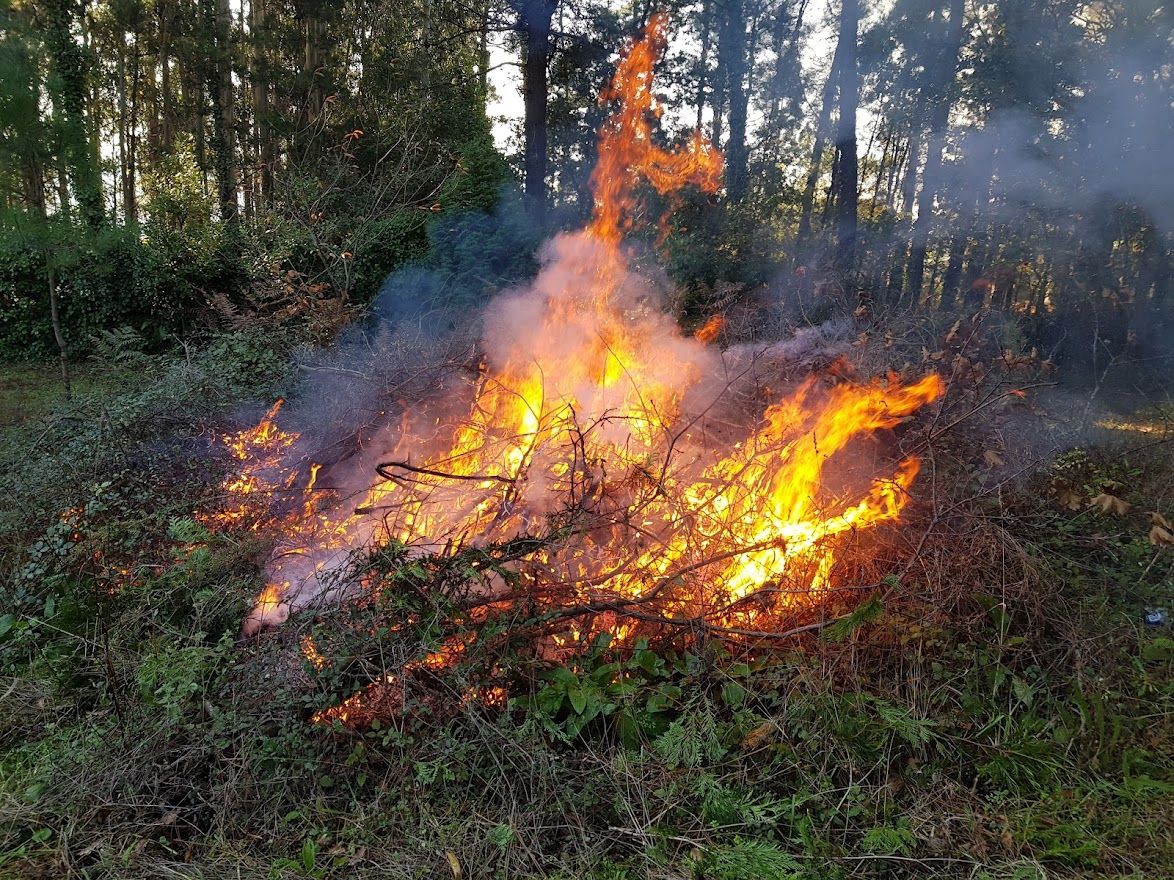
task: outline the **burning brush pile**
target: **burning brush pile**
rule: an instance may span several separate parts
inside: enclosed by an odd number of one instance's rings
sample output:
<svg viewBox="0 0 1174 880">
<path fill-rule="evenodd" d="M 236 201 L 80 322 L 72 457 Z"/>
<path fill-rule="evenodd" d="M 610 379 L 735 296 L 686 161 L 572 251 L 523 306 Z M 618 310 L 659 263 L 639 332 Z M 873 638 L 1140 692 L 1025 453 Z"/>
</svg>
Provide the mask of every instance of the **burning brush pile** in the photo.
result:
<svg viewBox="0 0 1174 880">
<path fill-rule="evenodd" d="M 445 600 L 473 624 L 526 619 L 544 656 L 554 657 L 605 632 L 615 641 L 675 626 L 738 638 L 778 632 L 812 619 L 839 593 L 863 598 L 836 562 L 846 546 L 901 515 L 920 466 L 916 456 L 896 454 L 893 428 L 943 394 L 936 372 L 914 381 L 855 379 L 833 342 L 818 340 L 797 359 L 795 340 L 764 347 L 716 348 L 712 324 L 696 337 L 685 336 L 662 306 L 664 281 L 633 272 L 624 238 L 641 221 L 636 191 L 642 181 L 666 197 L 689 185 L 713 194 L 721 183 L 722 157 L 698 134 L 671 151 L 657 146 L 651 131 L 658 114 L 651 71 L 663 48 L 664 18 L 654 15 L 643 37 L 623 55 L 606 98 L 618 108 L 602 129 L 594 177 L 595 212 L 587 228 L 558 235 L 545 246 L 541 270 L 530 286 L 501 293 L 486 310 L 475 380 L 444 384 L 428 399 L 404 410 L 355 455 L 320 469 L 294 435 L 281 431 L 276 406 L 258 427 L 228 440 L 238 466 L 224 488 L 231 500 L 209 523 L 270 531 L 279 536 L 266 568 L 268 583 L 243 627 L 246 637 L 281 624 L 296 611 L 367 601 L 373 588 L 355 562 L 389 550 L 404 567 L 422 560 L 471 559 Z M 418 664 L 443 665 L 476 638 L 467 632 Z M 330 662 L 311 642 L 305 654 L 315 666 Z M 347 720 L 354 705 L 329 715 Z"/>
</svg>

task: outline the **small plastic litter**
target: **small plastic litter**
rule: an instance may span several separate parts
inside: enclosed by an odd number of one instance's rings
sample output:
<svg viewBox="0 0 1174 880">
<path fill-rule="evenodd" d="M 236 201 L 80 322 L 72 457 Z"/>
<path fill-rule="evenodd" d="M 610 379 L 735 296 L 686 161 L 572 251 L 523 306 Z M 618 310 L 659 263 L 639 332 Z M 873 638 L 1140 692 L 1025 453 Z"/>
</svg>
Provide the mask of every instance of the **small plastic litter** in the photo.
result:
<svg viewBox="0 0 1174 880">
<path fill-rule="evenodd" d="M 1165 608 L 1147 608 L 1145 611 L 1144 619 L 1147 626 L 1156 627 L 1165 625 L 1168 620 L 1167 612 Z"/>
</svg>

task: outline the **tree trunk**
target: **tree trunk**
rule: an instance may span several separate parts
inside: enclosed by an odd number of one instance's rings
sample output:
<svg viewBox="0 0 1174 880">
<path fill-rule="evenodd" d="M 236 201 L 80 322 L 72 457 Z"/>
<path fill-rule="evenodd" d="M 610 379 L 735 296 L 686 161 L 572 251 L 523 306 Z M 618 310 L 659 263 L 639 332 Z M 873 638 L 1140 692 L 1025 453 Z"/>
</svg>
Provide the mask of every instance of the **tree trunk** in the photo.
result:
<svg viewBox="0 0 1174 880">
<path fill-rule="evenodd" d="M 746 32 L 744 0 L 721 0 L 722 15 L 718 49 L 719 66 L 724 70 L 723 79 L 729 115 L 729 135 L 726 147 L 726 186 L 729 202 L 737 204 L 744 199 L 748 186 L 748 152 L 746 137 L 749 91 L 746 84 L 748 42 Z M 756 36 L 757 21 L 752 25 Z"/>
<path fill-rule="evenodd" d="M 214 4 L 213 32 L 214 36 L 214 61 L 209 67 L 209 90 L 213 103 L 213 148 L 215 155 L 215 168 L 221 220 L 232 223 L 237 219 L 236 165 L 234 155 L 234 111 L 232 82 L 230 34 L 231 30 L 231 14 L 228 0 L 211 0 Z"/>
<path fill-rule="evenodd" d="M 49 240 L 48 219 L 45 199 L 44 170 L 38 158 L 30 157 L 25 168 L 25 183 L 26 197 L 34 213 L 41 225 L 46 246 L 45 258 L 46 278 L 49 298 L 51 327 L 58 350 L 60 367 L 66 398 L 71 399 L 72 392 L 67 348 L 60 317 L 59 293 Z"/>
<path fill-rule="evenodd" d="M 551 50 L 551 26 L 557 0 L 522 0 L 519 10 L 518 28 L 523 33 L 525 50 L 523 72 L 525 193 L 533 217 L 540 223 L 544 220 L 547 207 L 547 126 L 548 85 L 547 72 Z"/>
<path fill-rule="evenodd" d="M 957 67 L 963 30 L 964 0 L 949 0 L 949 17 L 935 67 L 933 103 L 929 124 L 927 153 L 916 217 L 913 228 L 906 288 L 908 297 L 914 302 L 918 302 L 924 277 L 925 262 L 940 171 L 953 94 L 953 83 Z"/>
<path fill-rule="evenodd" d="M 965 234 L 959 231 L 952 236 L 948 258 L 947 268 L 943 280 L 940 304 L 941 310 L 951 310 L 957 305 L 964 257 L 968 240 Z"/>
<path fill-rule="evenodd" d="M 130 91 L 130 113 L 127 129 L 127 141 L 124 183 L 124 215 L 126 222 L 137 223 L 137 160 L 139 143 L 138 132 L 138 114 L 141 77 L 141 62 L 138 51 L 137 34 L 132 56 L 132 73 Z"/>
<path fill-rule="evenodd" d="M 830 126 L 835 94 L 839 78 L 839 71 L 843 55 L 841 45 L 838 41 L 834 54 L 831 67 L 821 95 L 821 109 L 817 122 L 811 156 L 811 160 L 801 205 L 801 211 L 797 235 L 797 244 L 801 247 L 806 244 L 810 236 L 812 215 L 816 187 L 820 176 L 827 136 Z"/>
<path fill-rule="evenodd" d="M 51 262 L 52 257 L 50 255 L 46 266 L 52 330 L 58 349 L 60 367 L 66 399 L 71 399 L 72 395 L 71 379 L 68 361 L 67 348 L 60 317 L 60 311 L 58 289 L 55 272 Z"/>
<path fill-rule="evenodd" d="M 262 203 L 268 203 L 272 197 L 275 150 L 270 124 L 271 110 L 271 83 L 268 59 L 267 42 L 269 31 L 267 0 L 254 0 L 250 10 L 252 19 L 251 30 L 253 41 L 253 51 L 251 69 L 251 79 L 253 103 L 253 121 L 257 146 L 255 151 L 260 168 L 259 179 L 259 189 Z"/>
<path fill-rule="evenodd" d="M 856 131 L 856 120 L 859 95 L 859 76 L 857 66 L 857 48 L 859 17 L 859 0 L 843 0 L 840 23 L 839 43 L 843 46 L 839 95 L 839 117 L 836 144 L 838 169 L 837 192 L 837 241 L 836 264 L 841 271 L 849 272 L 854 268 L 858 218 L 858 165 Z"/>
<path fill-rule="evenodd" d="M 698 79 L 695 98 L 696 114 L 695 128 L 700 132 L 703 122 L 703 112 L 706 101 L 706 93 L 708 81 L 708 61 L 712 37 L 711 33 L 713 12 L 712 6 L 713 0 L 705 0 L 702 6 L 701 17 L 701 23 L 702 27 L 698 68 Z"/>
<path fill-rule="evenodd" d="M 158 0 L 157 7 L 159 18 L 159 53 L 161 105 L 160 146 L 163 153 L 170 153 L 176 128 L 174 98 L 171 80 L 171 33 L 173 12 L 167 0 Z"/>
<path fill-rule="evenodd" d="M 123 216 L 127 218 L 126 214 L 128 184 L 128 122 L 129 118 L 127 98 L 126 63 L 126 49 L 125 34 L 122 34 L 118 46 L 118 56 L 116 68 L 117 81 L 116 85 L 118 110 L 118 185 L 122 188 Z"/>
<path fill-rule="evenodd" d="M 92 229 L 102 225 L 105 215 L 101 179 L 90 153 L 90 139 L 88 134 L 86 81 L 88 60 L 83 48 L 74 39 L 74 24 L 80 7 L 69 0 L 45 0 L 44 9 L 46 16 L 45 39 L 56 75 L 57 91 L 53 105 L 61 123 L 64 160 L 83 221 Z"/>
<path fill-rule="evenodd" d="M 782 111 L 782 102 L 788 67 L 798 62 L 798 43 L 808 0 L 799 0 L 798 7 L 792 20 L 786 13 L 782 7 L 787 4 L 780 4 L 772 34 L 772 47 L 775 53 L 775 65 L 770 85 L 768 108 L 766 114 L 768 136 L 774 137 L 781 126 L 780 116 Z"/>
</svg>

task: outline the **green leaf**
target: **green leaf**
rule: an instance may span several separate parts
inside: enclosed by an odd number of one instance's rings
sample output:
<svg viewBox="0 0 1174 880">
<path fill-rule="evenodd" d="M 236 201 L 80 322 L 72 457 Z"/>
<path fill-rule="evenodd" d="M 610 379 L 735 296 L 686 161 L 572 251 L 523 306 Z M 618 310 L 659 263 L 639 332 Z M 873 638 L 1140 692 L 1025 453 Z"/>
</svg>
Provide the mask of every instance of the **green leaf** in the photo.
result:
<svg viewBox="0 0 1174 880">
<path fill-rule="evenodd" d="M 875 593 L 870 596 L 848 615 L 832 623 L 823 630 L 822 637 L 824 641 L 835 643 L 842 642 L 853 632 L 861 626 L 877 619 L 884 611 L 883 601 L 879 593 Z"/>
<path fill-rule="evenodd" d="M 1141 650 L 1141 657 L 1144 662 L 1162 662 L 1170 660 L 1174 655 L 1174 640 L 1163 637 L 1156 637 L 1144 644 Z"/>
<path fill-rule="evenodd" d="M 1030 707 L 1033 701 L 1034 690 L 1028 683 L 1018 676 L 1013 676 L 1011 683 L 1012 692 L 1016 698 L 1025 706 Z"/>
<path fill-rule="evenodd" d="M 723 701 L 728 707 L 735 708 L 741 706 L 745 701 L 747 692 L 745 688 L 740 684 L 736 682 L 727 682 L 722 686 L 721 693 Z"/>
<path fill-rule="evenodd" d="M 0 637 L 2 637 L 12 628 L 14 621 L 14 616 L 11 614 L 0 615 Z"/>
<path fill-rule="evenodd" d="M 639 721 L 635 714 L 627 709 L 619 709 L 614 716 L 618 735 L 621 742 L 626 748 L 633 749 L 640 745 L 641 737 L 641 730 Z"/>
<path fill-rule="evenodd" d="M 587 704 L 587 692 L 581 687 L 577 685 L 568 688 L 567 695 L 570 701 L 572 708 L 576 714 L 583 714 L 585 708 Z"/>
<path fill-rule="evenodd" d="M 314 869 L 316 861 L 316 845 L 312 839 L 308 838 L 303 843 L 301 851 L 301 862 L 304 869 L 309 872 Z"/>
</svg>

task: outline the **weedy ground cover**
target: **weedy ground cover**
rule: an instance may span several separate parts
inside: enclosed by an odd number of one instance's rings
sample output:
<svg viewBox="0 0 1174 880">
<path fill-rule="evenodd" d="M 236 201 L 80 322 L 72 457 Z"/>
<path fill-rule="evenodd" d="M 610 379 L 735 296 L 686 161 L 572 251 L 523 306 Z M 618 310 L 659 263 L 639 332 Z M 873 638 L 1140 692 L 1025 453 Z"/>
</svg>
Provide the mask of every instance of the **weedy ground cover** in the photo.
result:
<svg viewBox="0 0 1174 880">
<path fill-rule="evenodd" d="M 1145 609 L 1174 607 L 1174 562 L 1165 536 L 1174 508 L 1168 413 L 1147 413 L 1147 431 L 1109 430 L 1032 470 L 1011 473 L 982 431 L 930 452 L 937 491 L 916 517 L 873 552 L 894 563 L 882 585 L 835 624 L 783 640 L 740 643 L 695 633 L 660 633 L 623 645 L 591 638 L 556 664 L 526 638 L 529 617 L 483 626 L 443 600 L 448 587 L 509 545 L 405 561 L 397 546 L 356 561 L 377 599 L 298 618 L 274 633 L 238 643 L 239 625 L 256 594 L 267 538 L 246 531 L 209 531 L 197 514 L 215 495 L 226 466 L 211 440 L 246 402 L 258 408 L 295 387 L 285 359 L 265 341 L 237 333 L 199 351 L 149 357 L 114 339 L 102 366 L 80 377 L 73 401 L 58 398 L 49 371 L 7 374 L 23 403 L 5 403 L 0 640 L 0 877 L 388 877 L 744 878 L 1168 876 L 1171 852 L 1171 629 L 1145 623 Z M 358 725 L 329 711 L 389 675 L 398 682 Z M 420 663 L 459 632 L 478 635 L 455 663 Z M 302 650 L 308 635 L 325 663 Z"/>
</svg>

